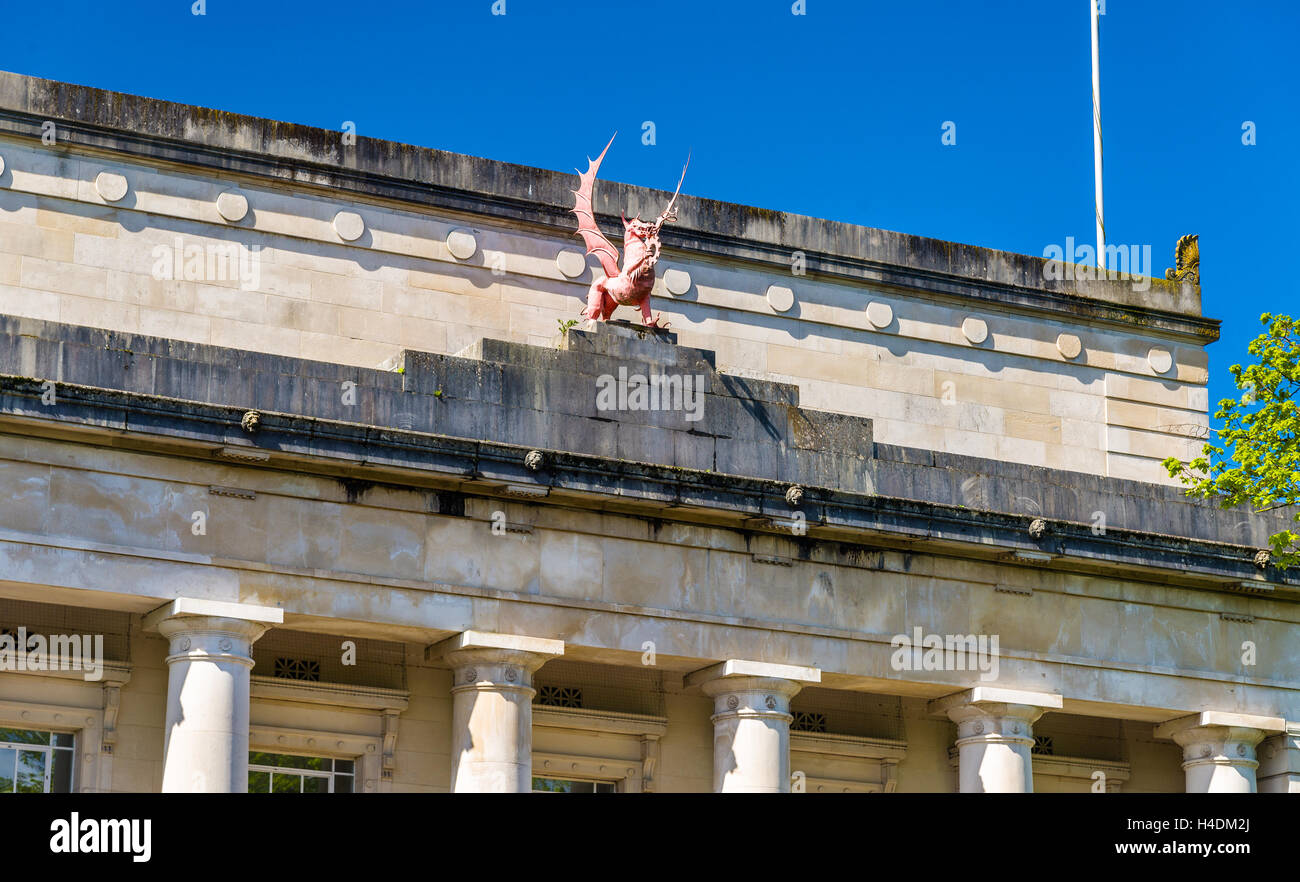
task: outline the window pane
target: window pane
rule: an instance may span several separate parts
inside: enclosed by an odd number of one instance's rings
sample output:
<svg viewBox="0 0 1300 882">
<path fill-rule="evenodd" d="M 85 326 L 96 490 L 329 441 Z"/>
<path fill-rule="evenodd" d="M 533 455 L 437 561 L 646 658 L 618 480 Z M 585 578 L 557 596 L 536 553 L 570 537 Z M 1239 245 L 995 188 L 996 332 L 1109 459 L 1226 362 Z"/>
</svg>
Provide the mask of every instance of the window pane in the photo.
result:
<svg viewBox="0 0 1300 882">
<path fill-rule="evenodd" d="M 302 790 L 302 780 L 300 776 L 277 773 L 272 773 L 272 793 L 300 793 Z"/>
<path fill-rule="evenodd" d="M 270 792 L 270 772 L 264 772 L 250 771 L 249 778 L 248 793 L 266 793 Z"/>
<path fill-rule="evenodd" d="M 73 733 L 52 733 L 52 744 L 57 747 L 65 747 L 70 748 L 74 746 Z"/>
<path fill-rule="evenodd" d="M 18 755 L 16 782 L 16 792 L 41 793 L 45 792 L 46 753 L 42 751 L 33 751 L 19 750 Z"/>
<path fill-rule="evenodd" d="M 350 774 L 354 772 L 354 761 L 348 760 L 335 760 L 334 767 L 336 772 L 341 772 Z"/>
<path fill-rule="evenodd" d="M 72 793 L 72 772 L 74 757 L 73 751 L 65 749 L 57 749 L 52 752 L 52 764 L 50 786 L 50 793 Z"/>
<path fill-rule="evenodd" d="M 334 779 L 334 793 L 354 793 L 353 786 L 354 777 L 350 775 L 336 775 Z"/>
<path fill-rule="evenodd" d="M 14 781 L 17 755 L 17 751 L 13 748 L 2 748 L 0 752 L 0 793 L 9 793 L 14 791 Z"/>
<path fill-rule="evenodd" d="M 303 793 L 329 793 L 329 779 L 324 777 L 303 776 Z"/>
<path fill-rule="evenodd" d="M 585 793 L 602 792 L 613 792 L 614 785 L 606 782 L 597 783 L 593 782 L 546 778 L 533 778 L 533 790 L 539 792 Z"/>
<path fill-rule="evenodd" d="M 23 744 L 37 744 L 48 745 L 50 741 L 50 733 L 36 730 L 4 729 L 0 727 L 0 742 L 9 742 Z"/>
<path fill-rule="evenodd" d="M 257 754 L 265 759 L 253 761 L 250 754 L 250 762 L 260 765 L 266 765 L 294 769 L 303 769 L 319 771 L 329 771 L 330 760 L 326 758 L 281 754 Z"/>
</svg>

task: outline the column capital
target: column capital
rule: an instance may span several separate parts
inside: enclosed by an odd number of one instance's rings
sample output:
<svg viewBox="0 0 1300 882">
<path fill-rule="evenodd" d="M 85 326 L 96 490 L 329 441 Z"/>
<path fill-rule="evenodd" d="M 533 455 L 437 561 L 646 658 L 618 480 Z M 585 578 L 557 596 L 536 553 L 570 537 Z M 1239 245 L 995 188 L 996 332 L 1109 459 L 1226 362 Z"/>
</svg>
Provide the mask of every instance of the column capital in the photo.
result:
<svg viewBox="0 0 1300 882">
<path fill-rule="evenodd" d="M 552 657 L 563 656 L 565 647 L 564 641 L 551 639 L 468 630 L 426 648 L 425 655 L 427 661 L 442 661 L 454 667 L 460 667 L 479 660 L 488 664 L 516 664 L 534 670 Z"/>
<path fill-rule="evenodd" d="M 780 664 L 738 659 L 729 659 L 696 671 L 684 677 L 684 685 L 706 687 L 706 684 L 721 680 L 735 678 L 758 678 L 789 681 L 798 685 L 798 689 L 807 684 L 821 683 L 821 670 L 815 667 Z"/>
<path fill-rule="evenodd" d="M 271 626 L 283 623 L 283 610 L 279 608 L 191 598 L 177 598 L 150 612 L 143 618 L 142 629 L 156 632 L 169 639 L 170 647 L 167 662 L 207 655 L 230 657 L 251 668 L 251 647 Z"/>
<path fill-rule="evenodd" d="M 1229 729 L 1244 730 L 1251 729 L 1260 731 L 1260 741 L 1264 736 L 1284 733 L 1287 727 L 1286 719 L 1280 718 L 1216 711 L 1204 711 L 1176 718 L 1157 725 L 1153 733 L 1155 738 L 1173 740 L 1181 745 L 1180 736 L 1185 740 L 1195 739 L 1201 734 L 1193 731 L 1199 729 Z"/>
<path fill-rule="evenodd" d="M 273 625 L 283 624 L 284 613 L 282 608 L 213 600 L 180 597 L 166 603 L 145 615 L 141 627 L 146 631 L 156 631 L 166 636 L 182 627 L 187 627 L 185 620 L 200 620 L 189 623 L 188 627 L 206 629 L 204 621 L 229 620 L 231 628 L 243 628 L 247 626 L 260 626 L 259 635 Z"/>
<path fill-rule="evenodd" d="M 1178 718 L 1156 726 L 1153 733 L 1156 738 L 1173 740 L 1184 749 L 1184 769 L 1199 765 L 1225 765 L 1252 769 L 1258 766 L 1254 749 L 1267 735 L 1283 733 L 1286 725 L 1283 719 L 1221 712 L 1203 712 Z"/>
<path fill-rule="evenodd" d="M 1285 732 L 1286 724 L 1284 719 L 1226 712 L 1206 711 L 1177 718 L 1156 726 L 1153 731 L 1154 737 L 1173 740 L 1183 748 L 1183 768 L 1186 774 L 1187 792 L 1257 792 L 1256 771 L 1258 765 L 1255 748 L 1267 735 Z"/>
<path fill-rule="evenodd" d="M 1063 705 L 1062 695 L 1052 693 L 1042 693 L 996 687 L 979 686 L 930 701 L 927 708 L 931 714 L 947 716 L 955 722 L 961 722 L 953 713 L 965 718 L 978 714 L 1001 716 L 1032 717 L 1031 723 L 1047 711 L 1061 709 Z"/>
</svg>

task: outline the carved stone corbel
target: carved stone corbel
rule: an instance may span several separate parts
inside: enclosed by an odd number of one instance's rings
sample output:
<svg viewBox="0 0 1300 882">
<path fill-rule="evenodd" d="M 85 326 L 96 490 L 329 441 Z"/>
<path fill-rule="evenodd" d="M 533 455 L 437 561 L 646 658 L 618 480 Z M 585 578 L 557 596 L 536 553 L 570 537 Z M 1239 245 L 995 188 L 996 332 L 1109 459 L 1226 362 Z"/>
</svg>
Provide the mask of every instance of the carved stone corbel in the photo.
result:
<svg viewBox="0 0 1300 882">
<path fill-rule="evenodd" d="M 898 762 L 887 759 L 882 759 L 880 763 L 882 792 L 887 793 L 895 793 L 897 785 L 897 770 Z"/>
<path fill-rule="evenodd" d="M 659 735 L 643 735 L 641 739 L 642 771 L 642 792 L 654 792 L 655 788 L 654 778 L 660 756 Z"/>
<path fill-rule="evenodd" d="M 121 684 L 108 684 L 103 687 L 104 711 L 101 745 L 102 752 L 112 754 L 117 738 L 116 724 L 120 709 Z"/>
<path fill-rule="evenodd" d="M 395 765 L 395 748 L 399 724 L 399 710 L 385 710 L 383 716 L 383 747 L 381 773 L 382 778 L 391 778 Z"/>
</svg>

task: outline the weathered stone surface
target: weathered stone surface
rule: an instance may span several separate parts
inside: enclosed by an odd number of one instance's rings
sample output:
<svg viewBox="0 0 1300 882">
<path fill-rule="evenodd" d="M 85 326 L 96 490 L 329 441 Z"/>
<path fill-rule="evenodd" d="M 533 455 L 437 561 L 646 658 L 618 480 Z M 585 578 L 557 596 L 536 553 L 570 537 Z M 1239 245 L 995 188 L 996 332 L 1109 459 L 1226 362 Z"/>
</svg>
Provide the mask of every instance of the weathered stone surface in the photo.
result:
<svg viewBox="0 0 1300 882">
<path fill-rule="evenodd" d="M 405 350 L 401 372 L 367 369 L 0 315 L 0 373 L 241 408 L 418 431 L 808 485 L 1073 523 L 1259 548 L 1290 520 L 1288 511 L 1255 516 L 1244 510 L 1220 511 L 1214 503 L 1187 498 L 1178 488 L 917 448 L 874 443 L 870 420 L 799 408 L 797 387 L 716 373 L 711 352 L 675 345 L 670 334 L 649 334 L 634 326 L 608 323 L 591 330 L 569 329 L 558 350 L 482 338 L 463 358 Z M 701 420 L 688 422 L 681 411 L 598 411 L 595 378 L 625 366 L 630 372 L 683 372 L 682 366 L 707 378 Z M 94 408 L 72 403 L 67 407 L 97 425 L 118 425 L 127 415 L 107 418 Z M 168 420 L 143 409 L 129 417 L 167 432 Z"/>
</svg>

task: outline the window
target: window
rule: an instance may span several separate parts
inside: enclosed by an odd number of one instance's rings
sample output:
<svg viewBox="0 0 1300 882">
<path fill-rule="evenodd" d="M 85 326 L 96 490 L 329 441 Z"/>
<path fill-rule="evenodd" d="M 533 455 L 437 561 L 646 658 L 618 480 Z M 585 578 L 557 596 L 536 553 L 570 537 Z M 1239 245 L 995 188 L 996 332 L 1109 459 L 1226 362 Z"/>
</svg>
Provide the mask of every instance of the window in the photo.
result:
<svg viewBox="0 0 1300 882">
<path fill-rule="evenodd" d="M 355 761 L 338 759 L 260 752 L 249 753 L 248 793 L 354 793 Z"/>
<path fill-rule="evenodd" d="M 561 793 L 617 793 L 617 783 L 608 781 L 587 781 L 533 777 L 532 792 Z"/>
<path fill-rule="evenodd" d="M 0 728 L 0 793 L 71 793 L 74 754 L 72 734 L 46 731 Z"/>
</svg>

